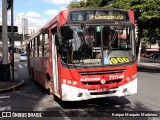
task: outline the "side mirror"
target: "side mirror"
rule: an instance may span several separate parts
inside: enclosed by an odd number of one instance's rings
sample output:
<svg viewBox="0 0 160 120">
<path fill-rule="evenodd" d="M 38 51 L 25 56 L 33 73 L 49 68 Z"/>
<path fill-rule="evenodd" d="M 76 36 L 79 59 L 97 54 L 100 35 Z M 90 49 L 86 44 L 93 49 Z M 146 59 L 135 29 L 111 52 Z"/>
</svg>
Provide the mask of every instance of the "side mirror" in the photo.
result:
<svg viewBox="0 0 160 120">
<path fill-rule="evenodd" d="M 60 29 L 62 37 L 68 40 L 71 39 L 73 39 L 73 30 L 68 26 L 62 26 Z"/>
</svg>

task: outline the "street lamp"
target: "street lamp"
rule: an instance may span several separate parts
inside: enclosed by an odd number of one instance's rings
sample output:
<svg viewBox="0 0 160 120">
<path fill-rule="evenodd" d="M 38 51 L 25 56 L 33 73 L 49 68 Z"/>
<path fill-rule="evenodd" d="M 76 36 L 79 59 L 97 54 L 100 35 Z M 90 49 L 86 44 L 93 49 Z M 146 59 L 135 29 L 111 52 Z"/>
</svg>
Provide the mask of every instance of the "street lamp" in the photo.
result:
<svg viewBox="0 0 160 120">
<path fill-rule="evenodd" d="M 142 44 L 144 42 L 144 38 L 140 40 L 139 50 L 138 57 L 138 63 L 140 63 L 141 56 Z"/>
</svg>

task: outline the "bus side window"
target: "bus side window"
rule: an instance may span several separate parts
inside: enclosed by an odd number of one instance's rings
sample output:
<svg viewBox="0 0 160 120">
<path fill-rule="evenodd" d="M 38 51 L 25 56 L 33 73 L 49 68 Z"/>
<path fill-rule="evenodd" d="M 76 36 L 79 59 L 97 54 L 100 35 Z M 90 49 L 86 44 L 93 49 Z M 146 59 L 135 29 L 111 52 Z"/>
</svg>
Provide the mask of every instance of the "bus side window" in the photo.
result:
<svg viewBox="0 0 160 120">
<path fill-rule="evenodd" d="M 37 57 L 39 57 L 39 53 L 40 41 L 40 36 L 38 36 L 37 39 Z"/>
<path fill-rule="evenodd" d="M 39 57 L 42 57 L 42 49 L 43 51 L 42 46 L 42 33 L 39 38 Z"/>
<path fill-rule="evenodd" d="M 45 45 L 44 48 L 44 57 L 49 57 L 49 45 Z"/>
<path fill-rule="evenodd" d="M 48 33 L 45 33 L 44 48 L 44 57 L 49 57 L 49 44 Z"/>
<path fill-rule="evenodd" d="M 49 42 L 48 36 L 49 38 L 48 33 L 45 33 L 45 39 L 44 44 L 48 44 Z"/>
</svg>

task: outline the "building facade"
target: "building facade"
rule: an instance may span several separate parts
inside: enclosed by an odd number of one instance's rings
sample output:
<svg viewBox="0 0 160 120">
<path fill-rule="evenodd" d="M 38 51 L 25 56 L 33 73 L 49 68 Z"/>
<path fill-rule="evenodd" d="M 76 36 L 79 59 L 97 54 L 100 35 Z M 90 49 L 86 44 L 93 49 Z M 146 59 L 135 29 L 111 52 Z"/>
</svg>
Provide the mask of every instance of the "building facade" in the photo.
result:
<svg viewBox="0 0 160 120">
<path fill-rule="evenodd" d="M 18 16 L 14 18 L 14 25 L 18 27 L 18 33 L 21 34 L 25 35 L 28 34 L 28 18 L 24 16 Z"/>
</svg>

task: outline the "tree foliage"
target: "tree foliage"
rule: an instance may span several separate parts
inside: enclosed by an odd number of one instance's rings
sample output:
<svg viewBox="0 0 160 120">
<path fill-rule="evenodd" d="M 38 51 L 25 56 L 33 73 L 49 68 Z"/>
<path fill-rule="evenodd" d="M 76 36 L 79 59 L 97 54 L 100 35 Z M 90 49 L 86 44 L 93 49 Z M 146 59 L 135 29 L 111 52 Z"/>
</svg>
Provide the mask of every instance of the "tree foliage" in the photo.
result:
<svg viewBox="0 0 160 120">
<path fill-rule="evenodd" d="M 88 7 L 103 7 L 105 5 L 105 1 L 107 0 L 87 0 L 86 5 Z"/>
<path fill-rule="evenodd" d="M 77 2 L 73 1 L 67 6 L 68 9 L 77 8 L 82 8 L 87 6 L 84 4 L 87 4 L 83 1 Z"/>
<path fill-rule="evenodd" d="M 75 8 L 80 8 L 93 7 L 103 7 L 104 6 L 109 2 L 113 0 L 87 0 L 86 2 L 84 1 L 76 2 L 74 1 L 70 3 L 67 7 L 68 9 Z"/>
</svg>

